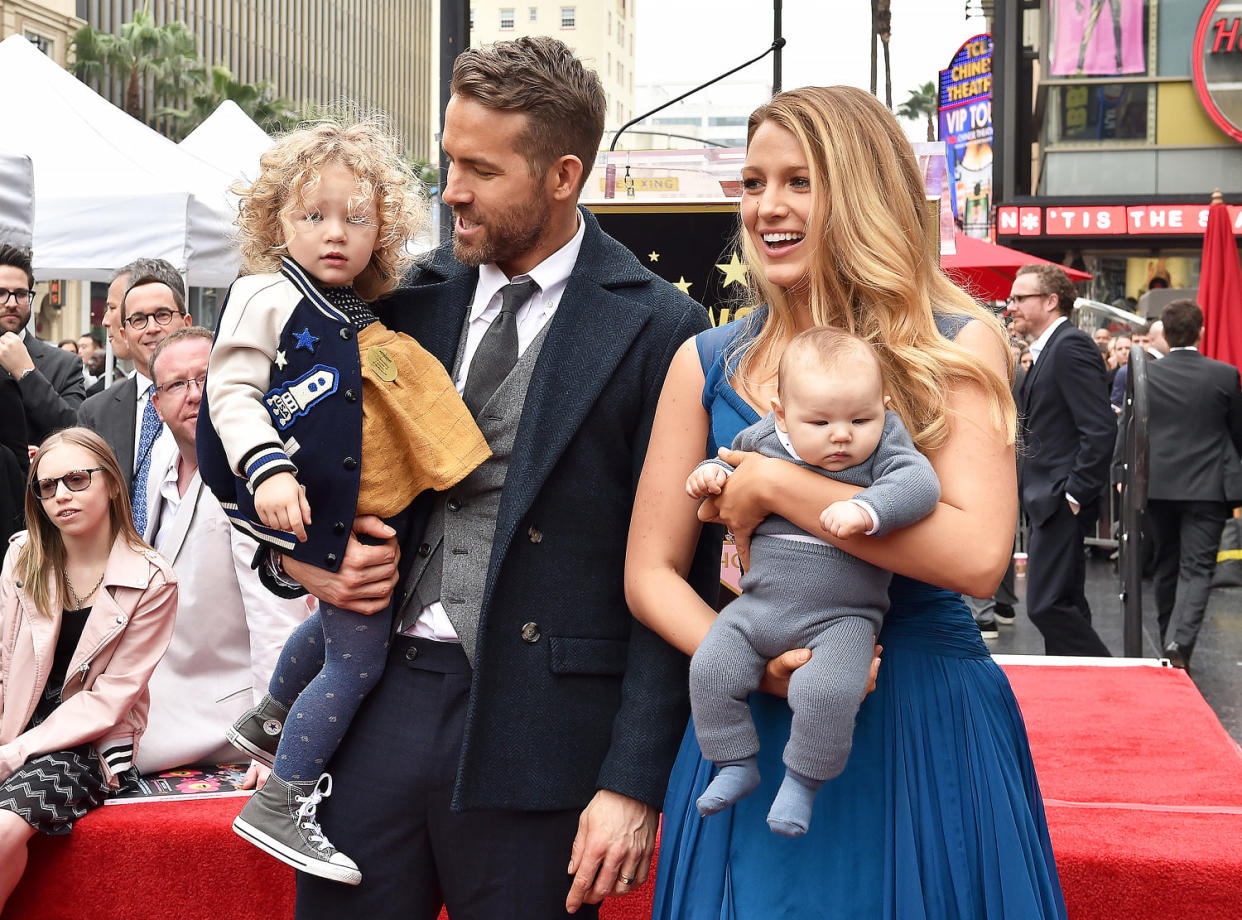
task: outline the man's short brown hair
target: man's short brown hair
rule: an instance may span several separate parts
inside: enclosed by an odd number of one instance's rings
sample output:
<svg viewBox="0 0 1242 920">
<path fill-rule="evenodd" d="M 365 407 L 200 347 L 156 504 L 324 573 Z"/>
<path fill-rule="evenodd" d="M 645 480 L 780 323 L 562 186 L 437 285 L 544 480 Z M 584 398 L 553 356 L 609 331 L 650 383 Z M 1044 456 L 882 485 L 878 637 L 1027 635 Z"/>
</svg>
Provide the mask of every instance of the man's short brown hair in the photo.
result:
<svg viewBox="0 0 1242 920">
<path fill-rule="evenodd" d="M 475 100 L 488 108 L 527 114 L 528 124 L 519 141 L 519 151 L 525 158 L 532 176 L 540 177 L 557 158 L 570 153 L 584 164 L 579 193 L 593 165 L 603 135 L 606 103 L 603 88 L 596 73 L 584 67 L 565 44 L 547 36 L 528 36 L 462 52 L 455 61 L 450 93 Z"/>
<path fill-rule="evenodd" d="M 1032 274 L 1038 277 L 1043 293 L 1058 295 L 1058 308 L 1061 314 L 1068 317 L 1072 314 L 1074 303 L 1078 296 L 1073 284 L 1062 267 L 1054 264 L 1031 264 L 1020 267 L 1015 276 Z"/>
<path fill-rule="evenodd" d="M 202 326 L 178 327 L 157 343 L 149 362 L 149 369 L 153 383 L 158 383 L 156 371 L 157 359 L 165 349 L 188 339 L 204 339 L 210 347 L 214 338 L 213 332 Z"/>
<path fill-rule="evenodd" d="M 1164 325 L 1164 336 L 1170 348 L 1193 346 L 1198 340 L 1204 321 L 1202 310 L 1194 301 L 1187 299 L 1180 299 L 1169 302 L 1163 310 L 1160 318 Z"/>
</svg>

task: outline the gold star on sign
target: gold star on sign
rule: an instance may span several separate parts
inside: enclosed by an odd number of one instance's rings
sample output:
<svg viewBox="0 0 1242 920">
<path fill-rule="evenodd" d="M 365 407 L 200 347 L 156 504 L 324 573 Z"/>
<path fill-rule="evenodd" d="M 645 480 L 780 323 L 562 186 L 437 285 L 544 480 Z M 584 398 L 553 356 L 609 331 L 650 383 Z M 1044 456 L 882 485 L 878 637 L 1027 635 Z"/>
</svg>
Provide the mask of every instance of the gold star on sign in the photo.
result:
<svg viewBox="0 0 1242 920">
<path fill-rule="evenodd" d="M 654 263 L 659 261 L 660 256 L 659 252 L 653 251 L 648 255 L 649 261 Z"/>
<path fill-rule="evenodd" d="M 684 294 L 689 296 L 692 283 L 685 280 L 684 276 L 679 276 L 679 281 L 673 284 Z"/>
<path fill-rule="evenodd" d="M 736 281 L 745 287 L 749 286 L 746 277 L 746 264 L 740 260 L 736 251 L 731 254 L 729 263 L 715 265 L 725 275 L 722 288 L 726 288 Z"/>
</svg>

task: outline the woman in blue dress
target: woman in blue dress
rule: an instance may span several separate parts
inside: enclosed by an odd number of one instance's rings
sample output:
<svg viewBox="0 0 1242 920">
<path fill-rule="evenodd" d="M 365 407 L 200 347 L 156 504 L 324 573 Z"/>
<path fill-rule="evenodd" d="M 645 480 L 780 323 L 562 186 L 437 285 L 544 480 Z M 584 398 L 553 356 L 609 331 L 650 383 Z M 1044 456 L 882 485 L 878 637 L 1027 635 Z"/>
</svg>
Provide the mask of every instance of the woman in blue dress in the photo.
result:
<svg viewBox="0 0 1242 920">
<path fill-rule="evenodd" d="M 637 617 L 688 654 L 698 646 L 715 614 L 684 581 L 702 516 L 728 523 L 744 556 L 748 533 L 771 511 L 896 574 L 880 642 L 884 651 L 876 689 L 862 702 L 846 770 L 821 788 L 808 835 L 792 840 L 772 834 L 764 819 L 784 771 L 780 760 L 791 722 L 783 685 L 809 652 L 794 649 L 770 664 L 763 691 L 751 697 L 760 737 L 761 789 L 724 813 L 702 820 L 693 805 L 712 775 L 689 729 L 672 776 L 665 806 L 654 920 L 724 920 L 1061 918 L 1065 911 L 1024 726 L 1007 680 L 991 659 L 960 593 L 985 596 L 993 592 L 1007 565 L 1017 504 L 1009 350 L 999 322 L 942 275 L 914 154 L 892 115 L 869 94 L 849 87 L 799 89 L 778 95 L 750 117 L 739 234 L 756 309 L 744 319 L 704 333 L 680 347 L 663 388 L 635 506 L 626 566 L 626 594 Z M 769 410 L 782 347 L 799 331 L 815 325 L 839 325 L 872 341 L 880 355 L 892 403 L 941 478 L 942 502 L 927 519 L 887 537 L 829 538 L 817 524 L 821 509 L 857 490 L 781 461 L 735 451 L 726 458 L 739 469 L 701 511 L 683 490 L 691 467 Z"/>
</svg>

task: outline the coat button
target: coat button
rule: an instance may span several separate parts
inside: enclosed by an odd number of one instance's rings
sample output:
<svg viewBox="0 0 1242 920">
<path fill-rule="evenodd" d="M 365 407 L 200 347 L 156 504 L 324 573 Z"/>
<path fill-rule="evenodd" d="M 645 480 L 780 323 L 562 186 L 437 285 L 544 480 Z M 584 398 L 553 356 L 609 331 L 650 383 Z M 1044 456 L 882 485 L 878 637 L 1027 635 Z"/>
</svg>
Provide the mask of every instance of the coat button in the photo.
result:
<svg viewBox="0 0 1242 920">
<path fill-rule="evenodd" d="M 528 531 L 528 537 L 531 542 L 537 544 L 541 542 L 543 538 L 542 532 L 536 526 L 531 526 Z"/>
<path fill-rule="evenodd" d="M 344 534 L 346 530 L 346 526 L 344 522 L 337 521 L 333 523 L 332 528 L 333 533 L 338 536 Z"/>
<path fill-rule="evenodd" d="M 327 566 L 334 566 L 337 561 L 337 555 L 334 553 L 327 553 L 324 558 L 324 564 Z"/>
<path fill-rule="evenodd" d="M 347 402 L 352 403 L 356 402 L 358 398 L 356 393 L 351 389 L 347 389 L 344 393 L 344 397 Z"/>
<path fill-rule="evenodd" d="M 343 468 L 348 471 L 352 471 L 358 468 L 358 464 L 357 460 L 351 457 L 346 457 L 343 462 Z"/>
<path fill-rule="evenodd" d="M 340 339 L 348 341 L 353 338 L 353 331 L 352 327 L 344 327 L 339 330 Z"/>
<path fill-rule="evenodd" d="M 418 548 L 417 552 L 420 557 L 426 558 L 431 555 L 432 549 L 429 543 L 422 543 Z"/>
<path fill-rule="evenodd" d="M 454 497 L 448 500 L 447 505 L 447 509 L 452 512 L 460 511 L 462 506 L 460 501 Z"/>
<path fill-rule="evenodd" d="M 405 657 L 407 661 L 414 661 L 418 655 L 418 648 L 411 646 L 405 650 Z"/>
<path fill-rule="evenodd" d="M 541 633 L 537 624 L 533 622 L 528 622 L 522 626 L 521 634 L 522 641 L 532 644 L 537 643 L 541 637 Z"/>
</svg>

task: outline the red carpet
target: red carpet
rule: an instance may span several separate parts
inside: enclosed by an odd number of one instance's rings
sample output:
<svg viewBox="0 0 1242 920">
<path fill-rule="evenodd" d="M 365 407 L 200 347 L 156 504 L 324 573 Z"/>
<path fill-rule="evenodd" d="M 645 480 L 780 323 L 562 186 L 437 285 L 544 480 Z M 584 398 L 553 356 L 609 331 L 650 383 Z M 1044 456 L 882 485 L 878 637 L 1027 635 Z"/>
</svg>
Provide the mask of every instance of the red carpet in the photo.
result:
<svg viewBox="0 0 1242 920">
<path fill-rule="evenodd" d="M 1242 916 L 1242 754 L 1183 672 L 1146 667 L 1082 667 L 1006 665 L 1027 721 L 1071 920 L 1233 920 Z M 257 853 L 228 829 L 243 800 L 235 799 L 108 807 L 88 815 L 68 838 L 36 838 L 31 845 L 31 865 L 4 913 L 4 920 L 275 920 L 292 917 L 293 871 Z M 653 879 L 631 897 L 607 901 L 604 920 L 644 920 L 649 917 Z"/>
<path fill-rule="evenodd" d="M 1005 670 L 1022 706 L 1043 794 L 1070 918 L 1170 918 L 1174 920 L 1235 920 L 1242 915 L 1242 754 L 1184 671 L 1146 667 L 1074 667 L 1006 666 Z"/>
</svg>

